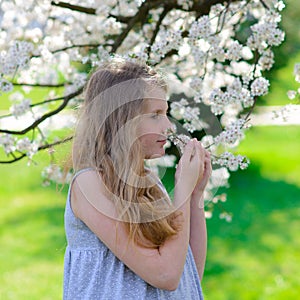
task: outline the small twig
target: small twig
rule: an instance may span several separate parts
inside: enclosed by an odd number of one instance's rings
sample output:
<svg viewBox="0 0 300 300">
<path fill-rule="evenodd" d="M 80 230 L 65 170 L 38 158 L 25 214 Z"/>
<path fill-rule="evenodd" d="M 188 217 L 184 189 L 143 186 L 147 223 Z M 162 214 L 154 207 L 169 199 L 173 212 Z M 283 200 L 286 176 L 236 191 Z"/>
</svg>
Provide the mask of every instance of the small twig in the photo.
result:
<svg viewBox="0 0 300 300">
<path fill-rule="evenodd" d="M 263 6 L 265 8 L 269 10 L 270 9 L 266 3 L 262 0 L 260 0 L 260 2 Z"/>
</svg>

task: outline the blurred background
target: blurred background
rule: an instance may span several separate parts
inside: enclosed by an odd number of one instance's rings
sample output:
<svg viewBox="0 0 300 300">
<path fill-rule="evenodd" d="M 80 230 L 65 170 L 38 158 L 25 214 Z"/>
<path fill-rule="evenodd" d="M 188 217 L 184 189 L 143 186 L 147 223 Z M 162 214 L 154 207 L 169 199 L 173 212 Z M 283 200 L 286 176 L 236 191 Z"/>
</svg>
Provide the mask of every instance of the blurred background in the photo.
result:
<svg viewBox="0 0 300 300">
<path fill-rule="evenodd" d="M 285 122 L 268 121 L 263 117 L 246 134 L 246 139 L 239 145 L 238 152 L 248 156 L 252 162 L 247 170 L 232 173 L 230 180 L 230 188 L 223 191 L 227 193 L 227 201 L 216 203 L 213 216 L 207 220 L 208 232 L 208 252 L 206 268 L 202 284 L 205 296 L 207 300 L 286 299 L 299 299 L 300 291 L 300 234 L 300 125 L 289 124 L 289 119 Z M 39 153 L 29 167 L 25 159 L 13 164 L 0 165 L 0 225 L 0 299 L 62 299 L 63 258 L 66 245 L 63 224 L 63 215 L 68 186 L 59 186 L 52 184 L 46 187 L 42 185 L 41 171 L 48 162 L 48 153 Z M 299 89 L 299 83 L 295 82 L 293 74 L 294 63 L 300 62 L 300 7 L 297 0 L 288 0 L 283 15 L 282 27 L 286 32 L 286 41 L 279 49 L 275 49 L 276 64 L 268 76 L 271 82 L 271 91 L 262 101 L 263 108 L 280 105 L 284 105 L 289 103 L 286 93 L 290 89 Z M 57 156 L 61 162 L 67 161 L 70 144 L 57 148 Z M 218 216 L 225 210 L 232 216 L 230 223 Z M 262 108 L 258 107 L 254 113 L 259 114 Z"/>
</svg>

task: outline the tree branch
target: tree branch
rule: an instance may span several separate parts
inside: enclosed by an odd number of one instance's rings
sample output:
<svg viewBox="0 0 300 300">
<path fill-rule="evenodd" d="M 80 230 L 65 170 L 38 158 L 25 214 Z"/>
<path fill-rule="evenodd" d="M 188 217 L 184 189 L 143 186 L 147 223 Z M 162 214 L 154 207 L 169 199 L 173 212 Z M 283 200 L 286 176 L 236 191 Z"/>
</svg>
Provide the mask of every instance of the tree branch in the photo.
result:
<svg viewBox="0 0 300 300">
<path fill-rule="evenodd" d="M 73 136 L 69 136 L 71 137 L 67 137 L 61 140 L 59 140 L 55 142 L 48 144 L 43 145 L 38 148 L 38 151 L 48 149 L 54 146 L 56 146 L 62 144 L 63 144 L 72 140 L 73 138 Z"/>
<path fill-rule="evenodd" d="M 127 24 L 127 25 L 121 33 L 117 38 L 114 43 L 111 50 L 111 53 L 115 53 L 127 36 L 130 31 L 134 26 L 136 24 L 140 22 L 144 22 L 148 14 L 149 10 L 156 8 L 157 8 L 163 5 L 168 6 L 170 6 L 170 9 L 175 7 L 176 5 L 177 7 L 177 1 L 175 0 L 164 1 L 162 0 L 145 0 L 147 1 L 143 2 L 137 13 L 132 17 L 130 19 Z"/>
<path fill-rule="evenodd" d="M 11 83 L 15 86 L 23 86 L 40 87 L 45 87 L 49 88 L 50 87 L 54 88 L 63 87 L 66 85 L 64 84 L 72 84 L 69 82 L 62 83 L 56 84 L 37 84 L 23 83 L 19 83 L 13 82 Z"/>
<path fill-rule="evenodd" d="M 94 15 L 96 15 L 96 9 L 94 8 L 90 8 L 77 5 L 74 5 L 66 2 L 60 1 L 59 2 L 55 1 L 51 1 L 51 5 L 60 7 L 70 9 L 70 10 L 84 13 Z"/>
<path fill-rule="evenodd" d="M 5 133 L 9 134 L 22 135 L 26 134 L 26 133 L 35 128 L 41 123 L 52 116 L 57 114 L 65 108 L 70 100 L 76 96 L 82 93 L 83 89 L 83 87 L 82 87 L 75 92 L 64 97 L 63 103 L 56 109 L 45 114 L 35 121 L 29 126 L 22 130 L 18 131 L 2 129 L 0 129 L 0 133 Z"/>
<path fill-rule="evenodd" d="M 58 145 L 63 144 L 72 140 L 73 138 L 73 136 L 71 136 L 55 142 L 48 144 L 43 145 L 39 147 L 38 148 L 37 152 L 41 151 L 42 150 L 48 149 Z M 13 159 L 9 160 L 0 160 L 0 164 L 10 164 L 18 161 L 27 156 L 27 154 L 25 153 L 23 153 L 19 156 L 18 157 L 13 155 Z"/>
<path fill-rule="evenodd" d="M 155 40 L 160 28 L 160 26 L 163 20 L 168 13 L 171 9 L 169 6 L 165 6 L 163 11 L 160 16 L 158 22 L 157 20 L 156 26 L 150 41 L 147 53 L 149 56 L 151 49 L 151 47 L 155 41 Z"/>
<path fill-rule="evenodd" d="M 191 10 L 196 12 L 196 19 L 197 19 L 201 16 L 206 15 L 209 13 L 211 6 L 212 6 L 219 3 L 226 3 L 229 1 L 225 0 L 204 0 L 200 1 L 194 0 L 193 6 L 192 6 Z M 238 0 L 232 0 L 229 2 L 240 1 Z"/>
<path fill-rule="evenodd" d="M 126 17 L 126 19 L 120 19 L 120 16 L 110 15 L 120 21 L 122 21 L 127 24 L 127 25 L 115 40 L 110 53 L 115 53 L 121 45 L 135 24 L 140 22 L 144 22 L 149 11 L 149 10 L 163 6 L 167 7 L 168 5 L 169 10 L 173 9 L 182 9 L 182 7 L 178 5 L 176 0 L 148 0 L 144 1 L 135 15 L 131 17 Z M 200 1 L 195 0 L 192 7 L 188 10 L 184 11 L 195 11 L 198 16 L 206 14 L 209 12 L 211 6 L 215 4 L 220 3 L 226 2 L 226 0 L 208 0 Z M 70 9 L 74 11 L 96 15 L 96 9 L 83 7 L 78 5 L 74 5 L 66 2 L 61 1 L 57 2 L 53 1 L 51 3 L 52 5 Z M 64 48 L 56 51 L 63 51 L 69 49 L 69 48 Z M 76 46 L 70 46 L 70 48 L 74 48 Z"/>
<path fill-rule="evenodd" d="M 65 2 L 61 1 L 57 2 L 55 1 L 51 1 L 51 5 L 63 8 L 71 9 L 70 10 L 88 14 L 93 15 L 97 15 L 96 10 L 95 8 L 90 8 L 77 5 L 75 5 Z M 131 17 L 127 17 L 110 14 L 109 13 L 109 17 L 113 17 L 114 18 L 119 22 L 124 23 L 128 23 Z"/>
<path fill-rule="evenodd" d="M 0 160 L 0 164 L 8 164 L 16 162 L 27 156 L 24 152 L 23 154 L 19 155 L 21 156 L 15 157 L 14 158 L 10 160 L 6 160 L 5 162 L 5 160 L 1 161 L 3 160 Z"/>
</svg>

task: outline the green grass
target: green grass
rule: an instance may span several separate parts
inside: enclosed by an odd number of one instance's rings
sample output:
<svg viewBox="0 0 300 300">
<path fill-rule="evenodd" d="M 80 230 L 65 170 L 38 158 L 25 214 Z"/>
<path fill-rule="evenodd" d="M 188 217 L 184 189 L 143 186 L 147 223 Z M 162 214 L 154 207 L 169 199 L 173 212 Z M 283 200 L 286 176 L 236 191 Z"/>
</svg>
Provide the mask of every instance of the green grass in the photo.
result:
<svg viewBox="0 0 300 300">
<path fill-rule="evenodd" d="M 222 208 L 233 214 L 233 219 L 230 224 L 217 218 L 218 213 L 222 211 L 216 207 L 215 216 L 207 221 L 208 231 L 208 251 L 207 262 L 203 284 L 203 288 L 207 299 L 217 300 L 280 299 L 298 299 L 300 292 L 299 280 L 300 276 L 299 264 L 300 238 L 299 234 L 300 222 L 300 167 L 300 159 L 299 155 L 300 145 L 300 127 L 257 127 L 248 132 L 246 140 L 241 143 L 239 151 L 251 157 L 252 163 L 247 171 L 240 171 L 231 175 L 227 201 Z"/>
<path fill-rule="evenodd" d="M 219 207 L 215 207 L 215 213 L 212 219 L 207 220 L 209 239 L 206 269 L 202 285 L 207 300 L 241 300 L 296 299 L 300 293 L 299 280 L 300 276 L 299 265 L 300 238 L 299 233 L 300 221 L 300 186 L 299 177 L 300 155 L 300 127 L 259 127 L 251 129 L 247 134 L 247 138 L 240 144 L 239 151 L 248 155 L 252 162 L 248 170 L 233 173 L 230 179 L 231 188 L 227 191 L 229 199 L 222 206 L 234 215 L 232 222 L 228 223 L 218 218 Z M 0 165 L 1 178 L 0 185 L 0 242 L 1 246 L 0 259 L 0 299 L 28 299 L 33 300 L 62 299 L 63 257 L 66 244 L 63 225 L 63 217 L 66 194 L 66 189 L 59 193 L 55 186 L 42 187 L 40 173 L 42 169 L 47 163 L 46 155 L 42 153 L 37 160 L 37 164 L 27 168 L 25 160 L 12 165 Z"/>
<path fill-rule="evenodd" d="M 296 53 L 298 54 L 292 56 L 288 58 L 287 64 L 269 74 L 268 76 L 270 79 L 270 88 L 269 92 L 266 96 L 262 97 L 263 102 L 258 102 L 258 105 L 270 105 L 268 106 L 287 105 L 292 101 L 287 97 L 288 90 L 297 90 L 300 86 L 296 81 L 293 73 L 295 64 L 300 62 L 300 52 Z"/>
<path fill-rule="evenodd" d="M 300 159 L 299 155 L 300 151 L 300 126 L 285 126 L 277 127 L 268 126 L 264 127 L 255 127 L 246 132 L 247 137 L 240 145 L 238 149 L 239 153 L 245 154 L 250 157 L 254 164 L 259 165 L 259 171 L 260 175 L 271 180 L 283 180 L 288 183 L 294 184 L 300 187 Z"/>
<path fill-rule="evenodd" d="M 0 189 L 0 203 L 1 207 L 0 214 L 0 242 L 1 246 L 0 259 L 0 299 L 61 299 L 63 267 L 63 256 L 66 243 L 64 235 L 63 222 L 64 205 L 67 191 L 58 192 L 56 186 L 42 187 L 41 171 L 46 164 L 47 155 L 41 154 L 37 160 L 37 165 L 27 166 L 27 161 L 21 161 L 12 165 L 0 165 L 1 178 Z"/>
</svg>

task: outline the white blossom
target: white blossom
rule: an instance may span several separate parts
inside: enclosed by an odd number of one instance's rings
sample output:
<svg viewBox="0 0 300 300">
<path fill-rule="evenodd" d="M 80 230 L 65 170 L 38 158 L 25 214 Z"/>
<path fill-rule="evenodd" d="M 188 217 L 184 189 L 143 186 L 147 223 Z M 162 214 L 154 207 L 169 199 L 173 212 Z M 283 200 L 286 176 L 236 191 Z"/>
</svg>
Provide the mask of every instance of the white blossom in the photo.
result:
<svg viewBox="0 0 300 300">
<path fill-rule="evenodd" d="M 285 7 L 285 5 L 283 1 L 277 1 L 274 5 L 274 7 L 278 9 L 280 11 L 282 11 Z"/>
<path fill-rule="evenodd" d="M 266 49 L 268 50 L 262 51 L 262 55 L 260 57 L 258 61 L 258 63 L 262 69 L 263 70 L 270 70 L 274 63 L 274 54 L 272 50 L 270 49 Z"/>
<path fill-rule="evenodd" d="M 15 146 L 16 138 L 11 135 L 7 134 L 1 134 L 0 137 L 0 146 L 2 146 L 6 154 L 10 153 L 14 151 L 15 151 L 16 147 Z"/>
<path fill-rule="evenodd" d="M 212 163 L 227 167 L 230 171 L 236 171 L 239 169 L 237 168 L 243 169 L 247 168 L 249 164 L 249 160 L 247 157 L 240 155 L 235 156 L 235 155 L 230 152 L 225 152 L 222 154 L 217 158 L 213 159 Z"/>
<path fill-rule="evenodd" d="M 284 39 L 284 32 L 278 28 L 277 27 L 277 23 L 273 22 L 262 22 L 260 23 L 254 24 L 251 28 L 251 29 L 253 33 L 248 39 L 247 44 L 250 48 L 251 49 L 255 50 L 256 49 L 261 53 L 269 46 L 277 46 L 281 44 Z"/>
<path fill-rule="evenodd" d="M 296 63 L 294 67 L 294 71 L 295 79 L 297 82 L 300 82 L 300 63 Z"/>
<path fill-rule="evenodd" d="M 268 93 L 269 81 L 266 79 L 262 77 L 258 78 L 257 78 L 252 82 L 251 87 L 251 95 L 254 96 L 262 96 Z"/>
<path fill-rule="evenodd" d="M 212 33 L 212 31 L 209 16 L 203 16 L 198 19 L 198 20 L 193 22 L 189 30 L 189 37 L 191 42 L 194 42 L 199 39 L 209 37 Z"/>
<path fill-rule="evenodd" d="M 72 93 L 77 91 L 77 90 L 85 85 L 87 78 L 87 74 L 85 73 L 76 73 L 74 76 L 72 84 L 66 87 L 65 91 L 65 95 L 68 95 Z"/>
<path fill-rule="evenodd" d="M 287 93 L 288 98 L 291 100 L 295 99 L 296 95 L 297 95 L 297 91 L 291 90 L 290 89 Z"/>
<path fill-rule="evenodd" d="M 9 92 L 13 90 L 13 86 L 12 83 L 5 79 L 0 77 L 0 93 L 1 91 L 4 92 Z"/>
<path fill-rule="evenodd" d="M 236 122 L 232 123 L 228 126 L 218 135 L 214 138 L 214 141 L 216 145 L 225 144 L 230 145 L 235 145 L 236 143 L 244 138 L 244 134 L 243 130 L 245 125 L 245 120 L 243 119 L 238 119 Z"/>
<path fill-rule="evenodd" d="M 177 0 L 178 5 L 182 6 L 182 8 L 187 10 L 188 9 L 193 5 L 193 1 L 191 0 Z"/>
<path fill-rule="evenodd" d="M 11 114 L 17 118 L 18 117 L 24 114 L 30 110 L 31 100 L 29 99 L 23 99 L 20 103 L 16 103 L 11 106 L 10 109 Z"/>
<path fill-rule="evenodd" d="M 169 140 L 174 143 L 174 145 L 178 147 L 181 154 L 183 153 L 186 145 L 191 139 L 192 138 L 184 134 L 176 134 L 176 133 L 172 131 L 167 133 L 168 137 Z"/>
<path fill-rule="evenodd" d="M 278 119 L 284 121 L 282 122 L 286 122 L 291 114 L 292 109 L 293 111 L 293 106 L 292 104 L 288 104 L 278 109 L 273 111 L 273 119 Z"/>
<path fill-rule="evenodd" d="M 38 150 L 38 144 L 34 141 L 30 141 L 28 137 L 25 137 L 25 138 L 18 140 L 16 144 L 16 150 L 21 152 L 26 153 L 26 154 L 30 159 Z"/>
<path fill-rule="evenodd" d="M 231 222 L 232 220 L 232 215 L 230 213 L 226 212 L 223 212 L 219 214 L 219 218 L 221 219 L 225 219 L 226 222 Z"/>
<path fill-rule="evenodd" d="M 25 68 L 28 64 L 29 58 L 33 50 L 33 44 L 29 42 L 23 41 L 14 41 L 13 43 L 8 50 L 9 51 L 4 51 L 0 52 L 0 73 L 4 74 L 5 75 L 13 75 L 16 70 L 19 69 Z"/>
<path fill-rule="evenodd" d="M 178 50 L 182 43 L 181 31 L 179 30 L 161 30 L 158 37 L 157 38 L 156 42 L 152 45 L 151 50 L 153 57 L 154 61 L 158 61 L 165 56 L 165 54 L 173 49 L 174 49 Z"/>
<path fill-rule="evenodd" d="M 122 27 L 119 21 L 118 23 L 115 18 L 109 17 L 111 18 L 107 18 L 104 23 L 103 26 L 106 35 L 115 35 L 119 33 Z"/>
<path fill-rule="evenodd" d="M 228 60 L 232 60 L 236 61 L 242 58 L 242 54 L 243 46 L 237 41 L 233 41 L 228 48 L 226 53 L 226 57 Z"/>
<path fill-rule="evenodd" d="M 210 49 L 209 54 L 211 58 L 211 59 L 215 59 L 220 62 L 224 62 L 225 61 L 225 57 L 226 57 L 225 51 L 222 47 L 218 46 L 215 46 Z M 229 54 L 230 56 L 230 53 Z M 229 60 L 229 57 L 228 58 Z"/>
<path fill-rule="evenodd" d="M 192 54 L 194 58 L 195 64 L 196 64 L 198 68 L 203 68 L 206 60 L 207 55 L 208 54 L 197 47 L 193 47 L 192 50 Z"/>
</svg>

